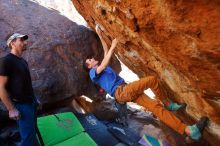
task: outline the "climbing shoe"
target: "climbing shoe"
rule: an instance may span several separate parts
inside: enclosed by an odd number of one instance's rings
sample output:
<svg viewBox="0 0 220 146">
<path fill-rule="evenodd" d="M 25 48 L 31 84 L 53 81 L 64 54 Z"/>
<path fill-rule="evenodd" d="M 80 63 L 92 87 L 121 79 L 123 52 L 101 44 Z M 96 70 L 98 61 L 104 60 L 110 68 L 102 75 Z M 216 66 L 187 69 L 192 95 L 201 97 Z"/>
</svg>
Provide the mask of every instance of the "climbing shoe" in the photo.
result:
<svg viewBox="0 0 220 146">
<path fill-rule="evenodd" d="M 204 129 L 208 124 L 209 119 L 206 117 L 202 117 L 197 123 L 191 126 L 188 126 L 190 133 L 187 138 L 189 138 L 194 141 L 199 141 L 202 136 L 202 133 Z"/>
<path fill-rule="evenodd" d="M 171 102 L 167 107 L 166 105 L 166 109 L 170 111 L 177 111 L 183 109 L 187 108 L 186 107 L 186 103 L 182 103 L 178 104 L 178 103 Z"/>
</svg>

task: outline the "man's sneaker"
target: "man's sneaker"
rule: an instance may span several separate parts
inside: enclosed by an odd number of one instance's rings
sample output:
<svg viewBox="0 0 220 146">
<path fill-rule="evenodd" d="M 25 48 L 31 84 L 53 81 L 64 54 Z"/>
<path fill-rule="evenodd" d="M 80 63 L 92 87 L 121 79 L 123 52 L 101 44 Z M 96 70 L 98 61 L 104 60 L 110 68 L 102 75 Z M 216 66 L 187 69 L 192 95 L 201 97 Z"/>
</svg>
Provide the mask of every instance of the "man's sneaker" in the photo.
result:
<svg viewBox="0 0 220 146">
<path fill-rule="evenodd" d="M 178 103 L 171 102 L 167 107 L 166 105 L 166 109 L 170 111 L 176 111 L 186 108 L 186 103 L 182 103 L 178 104 Z"/>
<path fill-rule="evenodd" d="M 192 139 L 194 141 L 199 141 L 202 135 L 202 133 L 204 129 L 207 125 L 209 120 L 207 117 L 202 117 L 197 123 L 191 126 L 188 126 L 188 127 L 190 131 L 190 135 L 187 136 Z"/>
</svg>

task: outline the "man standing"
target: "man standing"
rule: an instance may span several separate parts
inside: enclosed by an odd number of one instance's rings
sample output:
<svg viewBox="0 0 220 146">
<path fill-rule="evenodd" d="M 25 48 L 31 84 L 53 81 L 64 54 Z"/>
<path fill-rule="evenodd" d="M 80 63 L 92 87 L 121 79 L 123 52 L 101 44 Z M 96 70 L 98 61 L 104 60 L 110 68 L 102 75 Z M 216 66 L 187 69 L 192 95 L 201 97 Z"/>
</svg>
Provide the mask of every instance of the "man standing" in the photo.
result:
<svg viewBox="0 0 220 146">
<path fill-rule="evenodd" d="M 21 146 L 33 146 L 34 144 L 36 134 L 35 130 L 36 118 L 36 101 L 33 90 L 32 85 L 31 78 L 29 70 L 28 63 L 21 57 L 24 50 L 26 50 L 28 36 L 17 33 L 15 33 L 9 37 L 7 41 L 7 46 L 11 49 L 8 55 L 0 59 L 0 98 L 6 107 L 9 113 L 9 118 L 16 120 L 18 125 L 21 138 Z"/>
<path fill-rule="evenodd" d="M 208 118 L 205 117 L 201 118 L 199 122 L 191 126 L 186 125 L 181 121 L 172 113 L 169 111 L 177 110 L 182 106 L 177 104 L 165 104 L 166 108 L 163 107 L 162 103 L 165 99 L 164 93 L 159 86 L 157 78 L 154 76 L 149 76 L 128 84 L 126 84 L 122 78 L 116 74 L 114 70 L 110 67 L 108 65 L 115 48 L 118 42 L 116 38 L 113 40 L 109 51 L 106 44 L 102 37 L 100 29 L 97 26 L 97 32 L 100 38 L 103 45 L 104 53 L 104 58 L 100 64 L 98 61 L 93 58 L 87 58 L 84 65 L 89 70 L 89 74 L 92 81 L 102 87 L 108 93 L 115 98 L 117 102 L 121 103 L 130 102 L 135 102 L 149 110 L 163 122 L 180 134 L 184 136 L 184 134 L 193 140 L 198 141 L 201 137 L 204 128 L 207 124 Z M 150 98 L 144 94 L 144 90 L 148 89 L 148 87 L 152 89 L 156 96 L 156 101 Z"/>
</svg>

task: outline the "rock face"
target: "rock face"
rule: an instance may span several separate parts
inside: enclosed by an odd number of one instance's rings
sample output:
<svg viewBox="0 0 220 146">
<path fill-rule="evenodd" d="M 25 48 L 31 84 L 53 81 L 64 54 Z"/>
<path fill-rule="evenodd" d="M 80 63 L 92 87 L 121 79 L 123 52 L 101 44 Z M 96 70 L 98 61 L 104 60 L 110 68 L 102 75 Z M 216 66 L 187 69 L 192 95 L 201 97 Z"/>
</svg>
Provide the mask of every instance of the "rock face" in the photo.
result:
<svg viewBox="0 0 220 146">
<path fill-rule="evenodd" d="M 35 94 L 42 103 L 52 103 L 67 98 L 80 96 L 83 94 L 92 94 L 92 92 L 96 92 L 96 90 L 87 78 L 87 74 L 83 69 L 83 61 L 87 55 L 94 56 L 100 59 L 103 53 L 102 51 L 101 44 L 96 34 L 84 26 L 77 24 L 66 17 L 60 14 L 61 12 L 41 5 L 37 1 L 33 2 L 25 0 L 14 0 L 10 1 L 4 0 L 0 0 L 0 9 L 1 13 L 0 18 L 0 56 L 2 57 L 10 51 L 6 46 L 5 38 L 11 33 L 17 32 L 29 35 L 28 44 L 29 42 L 28 50 L 23 55 L 29 64 Z M 70 1 L 66 0 L 61 2 L 65 5 L 72 4 L 68 7 L 64 7 L 70 9 L 71 19 L 78 18 L 78 15 L 71 14 L 73 5 Z M 60 8 L 58 3 L 54 0 L 47 1 L 47 6 L 51 3 L 54 8 Z M 115 67 L 120 69 L 119 63 L 114 59 Z M 91 90 L 87 90 L 88 87 Z"/>
<path fill-rule="evenodd" d="M 84 85 L 88 82 L 84 80 L 81 62 L 84 55 L 88 55 L 89 50 L 97 49 L 97 39 L 94 33 L 83 26 L 79 26 L 54 10 L 50 10 L 33 2 L 25 1 L 7 1 L 3 0 L 0 7 L 1 13 L 0 29 L 3 30 L 0 35 L 1 39 L 1 56 L 5 55 L 10 50 L 5 47 L 5 39 L 7 35 L 14 32 L 18 32 L 29 35 L 29 44 L 28 49 L 23 56 L 29 64 L 32 77 L 32 80 L 36 95 L 39 96 L 42 102 L 49 102 L 58 100 L 60 97 L 65 98 L 78 95 L 81 95 L 86 86 Z"/>
<path fill-rule="evenodd" d="M 91 1 L 85 0 L 72 0 L 74 5 L 87 22 L 92 29 L 97 22 L 104 28 L 105 40 L 109 43 L 114 37 L 121 37 L 120 43 L 117 48 L 116 54 L 120 60 L 141 77 L 152 74 L 156 74 L 161 80 L 171 99 L 176 101 L 188 103 L 187 112 L 192 118 L 197 120 L 202 116 L 208 116 L 212 122 L 207 130 L 211 136 L 205 136 L 213 146 L 215 142 L 220 142 L 220 57 L 220 5 L 219 1 L 198 0 L 192 1 L 176 1 L 172 0 L 166 1 L 156 1 L 150 0 L 146 1 L 140 0 L 131 0 L 127 1 L 117 0 L 95 0 Z"/>
</svg>

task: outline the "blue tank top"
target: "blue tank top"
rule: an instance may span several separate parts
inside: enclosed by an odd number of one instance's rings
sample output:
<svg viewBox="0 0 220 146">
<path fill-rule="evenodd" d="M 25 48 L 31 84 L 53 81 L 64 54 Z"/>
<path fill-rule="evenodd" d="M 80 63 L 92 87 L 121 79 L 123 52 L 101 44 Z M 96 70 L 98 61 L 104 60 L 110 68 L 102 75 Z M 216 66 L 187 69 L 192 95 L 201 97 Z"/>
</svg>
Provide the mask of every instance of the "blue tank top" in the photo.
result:
<svg viewBox="0 0 220 146">
<path fill-rule="evenodd" d="M 94 68 L 90 69 L 89 74 L 92 81 L 100 86 L 109 94 L 114 97 L 115 89 L 116 91 L 117 87 L 125 83 L 124 79 L 119 76 L 111 67 L 108 66 L 99 74 L 96 73 L 96 68 Z"/>
</svg>

